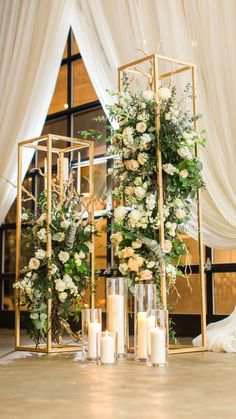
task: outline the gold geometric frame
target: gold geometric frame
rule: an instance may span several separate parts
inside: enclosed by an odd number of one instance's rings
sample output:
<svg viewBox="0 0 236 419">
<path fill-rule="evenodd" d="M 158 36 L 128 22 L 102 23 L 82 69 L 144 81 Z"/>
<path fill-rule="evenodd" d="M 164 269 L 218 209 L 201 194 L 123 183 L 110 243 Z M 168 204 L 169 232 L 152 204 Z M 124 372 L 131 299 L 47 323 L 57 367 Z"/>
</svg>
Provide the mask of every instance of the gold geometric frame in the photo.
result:
<svg viewBox="0 0 236 419">
<path fill-rule="evenodd" d="M 118 67 L 118 89 L 121 94 L 122 90 L 122 82 L 124 74 L 128 74 L 149 77 L 150 83 L 156 99 L 157 101 L 157 94 L 161 79 L 162 80 L 171 77 L 175 74 L 179 74 L 187 71 L 191 71 L 192 91 L 192 107 L 194 118 L 197 114 L 196 106 L 196 66 L 192 64 L 157 54 L 152 54 L 122 66 Z M 202 231 L 201 226 L 202 222 L 201 209 L 201 193 L 198 189 L 197 198 L 198 239 L 199 263 L 199 268 L 201 295 L 201 325 L 202 345 L 196 347 L 185 345 L 169 345 L 169 353 L 173 354 L 191 352 L 198 352 L 207 350 L 206 343 L 206 293 L 204 273 L 204 262 L 202 236 Z M 159 189 L 158 200 L 158 209 L 160 216 L 160 225 L 159 234 L 160 244 L 163 250 L 164 242 L 164 228 L 163 205 L 163 191 L 162 158 L 160 146 L 158 142 L 156 151 L 157 159 L 157 184 Z M 167 293 L 166 284 L 165 267 L 161 266 L 161 282 L 160 286 L 162 303 L 165 308 L 167 307 Z M 175 67 L 171 71 L 162 73 L 160 71 L 160 63 L 168 63 Z M 148 64 L 152 74 L 144 74 L 143 71 L 138 71 L 137 66 L 145 63 Z M 156 119 L 156 130 L 159 131 L 160 127 L 160 120 L 158 116 Z M 194 120 L 194 129 L 197 130 L 197 122 L 195 117 Z M 198 146 L 196 143 L 195 150 L 195 155 L 198 156 Z M 130 347 L 130 352 L 134 351 Z"/>
<path fill-rule="evenodd" d="M 47 192 L 46 223 L 46 256 L 50 259 L 52 253 L 51 234 L 50 230 L 51 218 L 52 176 L 52 153 L 58 154 L 59 160 L 59 174 L 58 172 L 60 191 L 60 202 L 63 202 L 63 173 L 64 155 L 73 151 L 80 150 L 85 148 L 89 148 L 89 191 L 90 201 L 88 215 L 90 222 L 94 223 L 94 142 L 89 140 L 68 137 L 52 134 L 48 134 L 43 136 L 23 141 L 18 143 L 18 168 L 17 191 L 16 237 L 16 280 L 17 282 L 20 272 L 21 238 L 21 223 L 22 201 L 22 152 L 23 148 L 33 149 L 46 152 L 46 188 Z M 39 347 L 31 346 L 21 346 L 20 310 L 20 290 L 15 288 L 15 350 L 45 353 L 53 353 L 78 351 L 80 347 L 78 344 L 53 344 L 51 337 L 51 319 L 52 301 L 48 298 L 47 311 L 47 337 L 46 344 L 39 345 Z M 93 248 L 91 255 L 91 289 L 94 289 L 95 277 L 94 235 L 92 236 Z M 60 148 L 60 141 L 66 142 L 75 144 L 68 147 Z M 94 308 L 94 293 L 91 291 L 91 307 Z M 53 140 L 58 141 L 58 147 L 53 146 Z M 41 142 L 47 143 L 42 145 Z"/>
</svg>

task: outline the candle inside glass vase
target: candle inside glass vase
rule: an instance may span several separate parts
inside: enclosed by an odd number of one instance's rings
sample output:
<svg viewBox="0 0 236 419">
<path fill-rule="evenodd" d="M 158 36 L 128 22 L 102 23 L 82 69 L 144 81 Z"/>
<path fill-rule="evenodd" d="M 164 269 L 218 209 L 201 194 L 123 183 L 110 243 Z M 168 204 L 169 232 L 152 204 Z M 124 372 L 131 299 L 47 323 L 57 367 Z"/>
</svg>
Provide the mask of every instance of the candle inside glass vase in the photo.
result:
<svg viewBox="0 0 236 419">
<path fill-rule="evenodd" d="M 149 344 L 147 342 L 147 366 L 166 366 L 168 363 L 168 314 L 167 310 L 152 310 L 152 315 L 155 319 L 154 327 L 150 328 L 148 332 L 148 336 Z"/>
<path fill-rule="evenodd" d="M 109 332 L 107 331 L 102 333 L 100 343 L 100 361 L 102 365 L 106 365 L 115 364 L 117 356 L 116 351 L 116 338 L 117 334 L 115 333 Z"/>
</svg>

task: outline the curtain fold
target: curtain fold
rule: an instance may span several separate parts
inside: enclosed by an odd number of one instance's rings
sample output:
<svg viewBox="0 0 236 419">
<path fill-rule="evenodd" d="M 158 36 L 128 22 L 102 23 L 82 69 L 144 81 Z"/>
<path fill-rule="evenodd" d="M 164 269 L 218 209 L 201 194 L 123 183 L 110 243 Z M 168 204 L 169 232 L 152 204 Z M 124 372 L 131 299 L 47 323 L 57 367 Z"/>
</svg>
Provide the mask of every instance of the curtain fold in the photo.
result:
<svg viewBox="0 0 236 419">
<path fill-rule="evenodd" d="M 234 179 L 234 162 L 236 158 L 236 144 L 235 140 L 236 128 L 234 113 L 236 98 L 236 85 L 234 74 L 236 59 L 236 51 L 234 47 L 236 36 L 236 4 L 234 0 L 223 1 L 217 0 L 110 0 L 107 8 L 107 0 L 77 0 L 77 8 L 72 26 L 91 80 L 103 106 L 112 101 L 105 89 L 117 90 L 117 67 L 141 57 L 137 50 L 145 39 L 146 53 L 153 53 L 159 48 L 161 54 L 197 64 L 198 78 L 198 110 L 205 115 L 200 127 L 207 131 L 207 145 L 205 150 L 201 152 L 201 159 L 204 166 L 203 173 L 206 189 L 202 196 L 203 230 L 203 238 L 206 245 L 216 248 L 231 248 L 236 246 L 236 183 Z M 196 238 L 196 221 L 190 225 L 190 233 Z"/>
<path fill-rule="evenodd" d="M 0 173 L 16 185 L 17 169 L 17 141 L 39 136 L 42 130 L 54 90 L 70 26 L 75 3 L 74 0 L 57 0 L 56 5 L 54 0 L 0 0 L 0 7 L 0 139 Z M 0 223 L 2 223 L 16 195 L 16 189 L 0 178 L 0 194 L 1 198 L 0 215 Z M 23 163 L 23 174 L 26 171 L 33 155 L 31 152 L 25 152 Z"/>
</svg>

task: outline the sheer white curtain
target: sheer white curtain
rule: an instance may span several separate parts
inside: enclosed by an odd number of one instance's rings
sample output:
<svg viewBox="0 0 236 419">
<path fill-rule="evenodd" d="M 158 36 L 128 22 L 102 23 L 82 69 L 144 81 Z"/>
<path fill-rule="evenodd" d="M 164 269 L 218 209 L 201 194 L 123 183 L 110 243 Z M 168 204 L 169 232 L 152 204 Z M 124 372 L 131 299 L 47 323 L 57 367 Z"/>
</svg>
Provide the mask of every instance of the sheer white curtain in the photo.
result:
<svg viewBox="0 0 236 419">
<path fill-rule="evenodd" d="M 236 183 L 234 179 L 234 162 L 236 158 L 236 125 L 234 113 L 236 98 L 236 84 L 234 73 L 236 62 L 236 51 L 234 47 L 236 36 L 236 4 L 234 0 L 162 0 L 109 0 L 109 7 L 107 0 L 77 0 L 77 10 L 74 16 L 73 29 L 86 66 L 97 93 L 103 105 L 111 101 L 105 89 L 117 89 L 117 66 L 133 60 L 140 56 L 136 50 L 144 39 L 146 40 L 146 52 L 151 53 L 157 50 L 157 46 L 161 43 L 161 54 L 196 63 L 198 67 L 198 94 L 199 112 L 204 114 L 203 126 L 207 131 L 207 148 L 200 154 L 204 165 L 203 175 L 207 188 L 203 195 L 203 234 L 205 243 L 216 248 L 231 248 L 236 246 Z"/>
<path fill-rule="evenodd" d="M 26 0 L 0 0 L 0 127 L 0 173 L 16 184 L 17 164 L 17 140 L 32 138 L 40 135 L 43 127 L 55 86 L 74 8 L 74 0 Z M 15 198 L 16 191 L 11 185 L 0 178 L 0 194 L 1 198 L 0 215 L 0 223 L 2 222 Z M 24 170 L 28 168 L 32 153 L 27 153 L 24 157 Z"/>
</svg>

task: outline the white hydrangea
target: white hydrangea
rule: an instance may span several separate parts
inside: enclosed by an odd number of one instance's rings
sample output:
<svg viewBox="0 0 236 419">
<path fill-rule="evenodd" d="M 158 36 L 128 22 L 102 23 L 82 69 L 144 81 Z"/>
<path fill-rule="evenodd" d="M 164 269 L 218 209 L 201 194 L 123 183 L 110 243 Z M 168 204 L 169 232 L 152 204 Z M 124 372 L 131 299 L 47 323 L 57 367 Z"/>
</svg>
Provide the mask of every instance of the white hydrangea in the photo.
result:
<svg viewBox="0 0 236 419">
<path fill-rule="evenodd" d="M 114 217 L 116 222 L 119 223 L 123 221 L 126 215 L 127 211 L 127 209 L 123 206 L 117 206 L 119 207 L 115 208 L 114 213 Z"/>
<path fill-rule="evenodd" d="M 35 252 L 35 256 L 36 258 L 41 260 L 45 258 L 46 254 L 46 253 L 43 249 L 39 249 Z"/>
<path fill-rule="evenodd" d="M 156 198 L 155 194 L 149 194 L 146 199 L 146 204 L 148 209 L 152 211 L 154 209 L 157 204 Z"/>
<path fill-rule="evenodd" d="M 66 263 L 70 256 L 68 252 L 64 251 L 61 250 L 58 255 L 59 260 L 64 264 L 65 263 Z"/>
<path fill-rule="evenodd" d="M 163 101 L 167 101 L 171 96 L 171 92 L 170 89 L 166 88 L 167 87 L 163 87 L 159 89 L 157 93 L 158 93 L 158 98 Z"/>
</svg>

